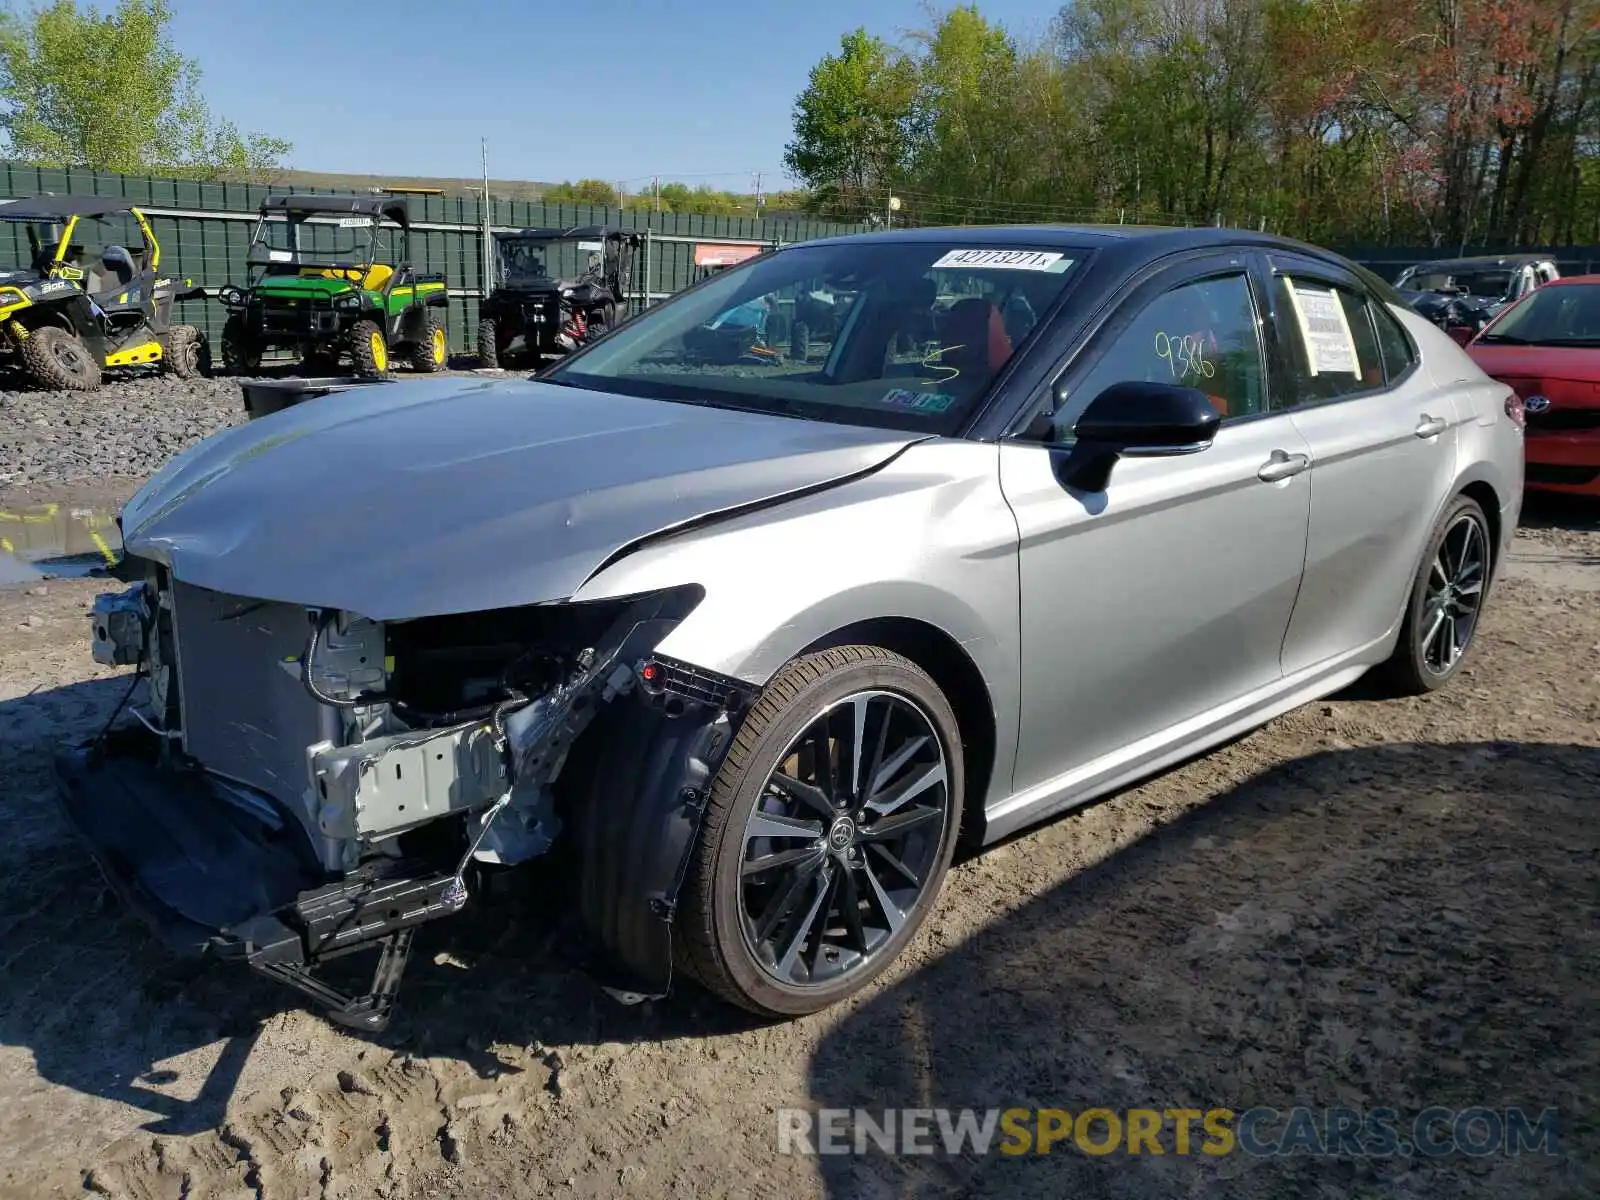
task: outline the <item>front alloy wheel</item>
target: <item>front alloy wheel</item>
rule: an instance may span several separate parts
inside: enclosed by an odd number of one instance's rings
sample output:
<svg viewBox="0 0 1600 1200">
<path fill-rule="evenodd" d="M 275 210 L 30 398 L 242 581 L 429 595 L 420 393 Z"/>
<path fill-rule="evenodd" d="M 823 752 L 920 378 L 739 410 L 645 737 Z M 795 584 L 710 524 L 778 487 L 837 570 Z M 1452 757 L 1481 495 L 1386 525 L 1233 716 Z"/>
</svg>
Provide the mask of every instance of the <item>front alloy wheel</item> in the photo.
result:
<svg viewBox="0 0 1600 1200">
<path fill-rule="evenodd" d="M 769 775 L 761 800 L 745 822 L 741 891 L 741 921 L 748 951 L 779 983 L 805 987 L 837 980 L 865 965 L 898 933 L 935 871 L 949 814 L 948 769 L 939 737 L 929 718 L 909 700 L 887 691 L 863 691 L 825 709 L 800 733 Z"/>
<path fill-rule="evenodd" d="M 951 708 L 932 680 L 913 663 L 878 647 L 849 646 L 810 655 L 792 663 L 769 684 L 745 723 L 712 791 L 696 866 L 686 887 L 685 964 L 706 986 L 742 1006 L 770 1016 L 814 1012 L 859 990 L 897 955 L 926 917 L 948 866 L 959 824 L 963 778 L 959 756 L 960 736 Z"/>
</svg>

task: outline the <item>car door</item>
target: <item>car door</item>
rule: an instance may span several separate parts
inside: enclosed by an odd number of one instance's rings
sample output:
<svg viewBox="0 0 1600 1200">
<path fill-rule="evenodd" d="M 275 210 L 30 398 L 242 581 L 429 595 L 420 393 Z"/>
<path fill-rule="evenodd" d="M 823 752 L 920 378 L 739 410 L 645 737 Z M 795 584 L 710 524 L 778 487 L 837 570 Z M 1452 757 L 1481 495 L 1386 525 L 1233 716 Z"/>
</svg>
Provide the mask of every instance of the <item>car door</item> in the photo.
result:
<svg viewBox="0 0 1600 1200">
<path fill-rule="evenodd" d="M 1129 292 L 1037 404 L 1055 409 L 1048 426 L 1001 442 L 1000 479 L 1020 530 L 1021 720 L 1013 789 L 1021 791 L 1047 783 L 1089 782 L 1142 752 L 1137 743 L 1175 730 L 1280 679 L 1279 653 L 1302 570 L 1308 517 L 1307 448 L 1291 422 L 1271 413 L 1260 290 L 1251 283 L 1244 254 L 1211 254 L 1167 269 Z M 1058 480 L 1059 465 L 1073 444 L 1073 424 L 1091 399 L 1112 384 L 1142 379 L 1193 384 L 1210 394 L 1225 418 L 1211 445 L 1178 457 L 1122 458 L 1099 494 L 1074 493 Z"/>
<path fill-rule="evenodd" d="M 1316 259 L 1273 253 L 1266 256 L 1267 284 L 1285 372 L 1282 399 L 1310 451 L 1311 511 L 1305 574 L 1283 649 L 1283 668 L 1288 676 L 1369 646 L 1385 635 L 1399 617 L 1432 526 L 1454 478 L 1460 415 L 1448 394 L 1435 389 L 1400 323 L 1352 274 Z"/>
</svg>

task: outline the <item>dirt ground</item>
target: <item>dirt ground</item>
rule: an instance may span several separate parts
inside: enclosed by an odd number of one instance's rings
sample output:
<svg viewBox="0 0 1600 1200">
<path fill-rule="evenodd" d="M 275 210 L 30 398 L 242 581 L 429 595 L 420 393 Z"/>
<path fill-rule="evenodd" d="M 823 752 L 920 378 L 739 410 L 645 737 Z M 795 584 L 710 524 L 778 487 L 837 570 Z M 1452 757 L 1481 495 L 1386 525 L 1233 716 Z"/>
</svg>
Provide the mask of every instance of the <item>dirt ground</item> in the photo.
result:
<svg viewBox="0 0 1600 1200">
<path fill-rule="evenodd" d="M 103 722 L 125 685 L 89 661 L 83 612 L 102 583 L 82 579 L 0 591 L 0 1196 L 231 1197 L 904 1196 L 1575 1197 L 1600 1193 L 1600 507 L 1534 502 L 1467 669 L 1442 695 L 1394 702 L 1355 691 L 1305 707 L 1240 741 L 1124 794 L 961 862 L 907 958 L 854 1004 L 790 1024 L 754 1023 L 685 988 L 663 1003 L 621 1008 L 571 966 L 567 927 L 540 898 L 425 928 L 390 1032 L 372 1039 L 341 1032 L 285 991 L 236 970 L 181 971 L 122 909 L 74 846 L 50 802 L 47 749 Z M 1176 1107 L 1516 1107 L 1559 1110 L 1557 1154 L 1437 1158 L 1090 1156 L 1069 1148 L 1044 1157 L 805 1157 L 778 1153 L 779 1107 Z"/>
</svg>

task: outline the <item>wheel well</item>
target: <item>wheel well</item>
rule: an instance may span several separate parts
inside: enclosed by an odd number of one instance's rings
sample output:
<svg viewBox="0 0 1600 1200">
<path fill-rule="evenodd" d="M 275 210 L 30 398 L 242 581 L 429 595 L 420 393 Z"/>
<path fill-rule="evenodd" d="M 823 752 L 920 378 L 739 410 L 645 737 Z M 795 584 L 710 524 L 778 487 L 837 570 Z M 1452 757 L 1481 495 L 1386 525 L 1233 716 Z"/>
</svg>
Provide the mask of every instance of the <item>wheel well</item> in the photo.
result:
<svg viewBox="0 0 1600 1200">
<path fill-rule="evenodd" d="M 30 330 L 47 327 L 55 327 L 77 336 L 77 331 L 71 318 L 59 308 L 40 306 L 30 313 L 22 323 Z"/>
<path fill-rule="evenodd" d="M 842 645 L 875 645 L 906 657 L 926 671 L 949 700 L 960 727 L 967 799 L 963 810 L 963 837 L 969 839 L 980 832 L 984 798 L 988 791 L 995 760 L 996 732 L 992 701 L 980 672 L 958 642 L 934 625 L 910 618 L 890 617 L 859 622 L 835 631 L 809 645 L 801 654 Z"/>
<path fill-rule="evenodd" d="M 1462 488 L 1462 495 L 1474 500 L 1483 511 L 1490 531 L 1490 543 L 1491 570 L 1497 569 L 1501 534 L 1501 514 L 1499 498 L 1491 486 L 1483 481 L 1475 481 Z"/>
</svg>

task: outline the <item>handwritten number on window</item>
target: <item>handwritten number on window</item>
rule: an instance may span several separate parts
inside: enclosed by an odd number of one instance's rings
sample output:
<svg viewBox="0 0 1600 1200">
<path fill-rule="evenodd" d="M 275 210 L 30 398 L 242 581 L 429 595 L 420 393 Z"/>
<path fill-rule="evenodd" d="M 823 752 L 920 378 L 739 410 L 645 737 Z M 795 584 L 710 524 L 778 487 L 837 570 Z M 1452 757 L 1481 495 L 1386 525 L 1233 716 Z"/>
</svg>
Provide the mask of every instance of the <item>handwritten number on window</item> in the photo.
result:
<svg viewBox="0 0 1600 1200">
<path fill-rule="evenodd" d="M 1210 379 L 1215 375 L 1215 366 L 1205 355 L 1205 334 L 1188 334 L 1173 336 L 1163 331 L 1157 331 L 1154 336 L 1154 346 L 1156 355 L 1168 364 L 1172 379 L 1181 381 L 1187 378 Z"/>
</svg>

